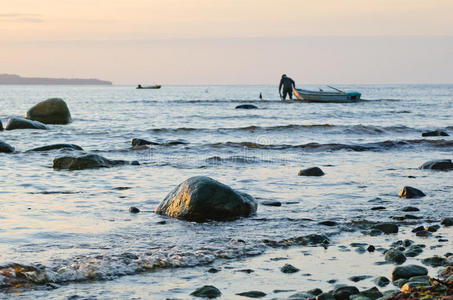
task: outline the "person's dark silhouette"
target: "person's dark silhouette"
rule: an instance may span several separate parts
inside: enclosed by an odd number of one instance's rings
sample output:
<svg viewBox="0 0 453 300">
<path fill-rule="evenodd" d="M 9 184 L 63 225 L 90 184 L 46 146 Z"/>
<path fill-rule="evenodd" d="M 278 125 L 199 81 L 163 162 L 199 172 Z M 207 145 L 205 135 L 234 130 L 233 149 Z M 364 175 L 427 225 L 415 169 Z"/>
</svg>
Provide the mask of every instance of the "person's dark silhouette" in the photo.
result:
<svg viewBox="0 0 453 300">
<path fill-rule="evenodd" d="M 283 74 L 280 81 L 279 88 L 279 93 L 282 100 L 286 100 L 286 96 L 288 93 L 290 99 L 292 100 L 292 93 L 293 95 L 292 89 L 295 88 L 295 81 L 290 78 L 285 75 L 287 74 Z M 283 86 L 283 96 L 281 92 Z"/>
<path fill-rule="evenodd" d="M 259 99 L 262 100 L 263 99 L 262 94 L 261 92 L 259 95 Z"/>
<path fill-rule="evenodd" d="M 137 88 L 140 88 L 138 89 L 142 88 L 141 84 L 138 84 Z"/>
</svg>

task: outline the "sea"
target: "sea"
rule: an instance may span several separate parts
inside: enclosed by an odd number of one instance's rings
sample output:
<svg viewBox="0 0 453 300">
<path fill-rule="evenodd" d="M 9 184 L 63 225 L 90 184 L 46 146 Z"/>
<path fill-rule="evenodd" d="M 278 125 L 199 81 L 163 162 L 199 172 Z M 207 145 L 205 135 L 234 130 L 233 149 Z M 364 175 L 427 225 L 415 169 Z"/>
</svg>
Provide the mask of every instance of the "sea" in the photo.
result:
<svg viewBox="0 0 453 300">
<path fill-rule="evenodd" d="M 0 140 L 14 146 L 16 151 L 10 154 L 0 153 L 0 299 L 198 299 L 190 294 L 203 285 L 214 285 L 222 294 L 218 299 L 245 299 L 240 293 L 253 290 L 265 293 L 264 299 L 287 299 L 294 293 L 317 287 L 327 291 L 337 284 L 354 284 L 363 288 L 374 287 L 372 276 L 390 276 L 393 266 L 375 263 L 383 260 L 382 253 L 356 251 L 357 243 L 372 244 L 385 248 L 397 240 L 408 238 L 426 244 L 426 251 L 420 256 L 441 255 L 453 248 L 453 230 L 443 226 L 436 234 L 447 242 L 417 237 L 410 230 L 415 226 L 439 223 L 442 218 L 453 216 L 453 173 L 418 169 L 429 159 L 453 159 L 453 85 L 337 85 L 340 90 L 361 92 L 363 101 L 349 104 L 281 102 L 276 85 L 224 86 L 165 86 L 157 90 L 138 90 L 133 86 L 37 86 L 3 85 L 0 89 L 0 119 L 4 126 L 10 116 L 24 116 L 28 109 L 45 99 L 57 97 L 66 100 L 74 122 L 67 125 L 48 125 L 49 130 L 13 130 L 0 132 Z M 174 219 L 156 214 L 154 209 L 176 185 L 193 176 L 207 176 L 253 196 L 258 203 L 257 214 L 233 221 L 197 223 Z M 110 159 L 137 161 L 141 164 L 75 171 L 53 170 L 52 163 L 54 158 L 66 155 L 77 156 L 83 153 L 94 153 Z M 407 214 L 400 209 L 414 205 L 420 211 L 411 213 L 417 217 L 400 223 L 399 234 L 373 237 L 364 233 L 367 224 L 378 222 L 395 222 L 395 217 Z M 27 151 L 34 148 L 59 143 L 78 144 L 84 151 L 63 149 L 41 152 Z M 403 185 L 421 189 L 427 196 L 417 199 L 402 199 L 397 196 Z M 330 243 L 321 245 L 300 245 L 297 238 L 313 234 L 327 236 Z M 326 174 L 321 177 L 297 176 L 300 169 L 319 166 Z M 130 144 L 133 138 L 147 139 L 155 144 L 135 150 Z M 288 262 L 301 271 L 293 274 L 281 273 L 281 267 Z M 422 137 L 422 132 L 442 130 L 451 136 Z M 354 283 L 347 279 L 353 275 L 368 275 L 369 279 Z M 240 104 L 254 104 L 258 109 L 235 109 Z M 139 207 L 140 213 L 129 213 L 129 207 Z M 305 85 L 308 90 L 320 87 Z"/>
</svg>

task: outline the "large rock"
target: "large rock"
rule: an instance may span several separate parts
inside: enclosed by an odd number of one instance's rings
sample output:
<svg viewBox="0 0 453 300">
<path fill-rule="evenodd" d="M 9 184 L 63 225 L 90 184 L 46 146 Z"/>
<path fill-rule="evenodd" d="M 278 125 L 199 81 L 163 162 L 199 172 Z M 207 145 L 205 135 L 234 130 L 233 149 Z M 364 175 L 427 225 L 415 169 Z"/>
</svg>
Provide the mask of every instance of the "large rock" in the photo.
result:
<svg viewBox="0 0 453 300">
<path fill-rule="evenodd" d="M 443 131 L 439 130 L 435 130 L 433 131 L 423 132 L 422 135 L 424 137 L 443 136 L 449 136 L 449 134 Z"/>
<path fill-rule="evenodd" d="M 51 98 L 53 99 L 48 99 L 37 104 L 28 110 L 26 114 L 26 118 L 31 120 L 35 120 L 47 124 L 69 124 L 72 120 L 71 115 L 68 107 L 64 100 L 57 98 Z"/>
<path fill-rule="evenodd" d="M 214 286 L 208 285 L 206 285 L 202 287 L 197 289 L 189 295 L 195 296 L 193 297 L 207 298 L 212 299 L 221 296 L 221 292 Z"/>
<path fill-rule="evenodd" d="M 155 210 L 157 214 L 166 215 L 180 219 L 191 221 L 201 222 L 209 220 L 216 220 L 220 221 L 231 220 L 241 217 L 250 215 L 256 212 L 257 207 L 257 203 L 253 197 L 247 194 L 236 191 L 229 187 L 211 178 L 202 176 L 198 176 L 189 178 L 177 186 L 174 190 L 170 192 Z"/>
<path fill-rule="evenodd" d="M 449 159 L 443 159 L 439 160 L 435 160 L 429 161 L 420 166 L 420 170 L 421 169 L 439 170 L 444 171 L 453 170 L 453 162 Z"/>
<path fill-rule="evenodd" d="M 427 275 L 428 271 L 425 267 L 416 265 L 408 265 L 404 266 L 399 266 L 394 269 L 392 273 L 392 281 L 395 281 L 399 279 L 408 279 L 414 276 L 418 276 Z"/>
<path fill-rule="evenodd" d="M 298 176 L 322 176 L 326 174 L 318 167 L 312 167 L 310 168 L 304 169 L 299 171 L 298 174 Z"/>
<path fill-rule="evenodd" d="M 103 157 L 99 155 L 93 154 L 86 154 L 79 157 L 66 156 L 55 158 L 53 161 L 53 169 L 61 169 L 78 170 L 100 168 L 107 168 L 112 167 L 118 165 L 123 165 L 128 163 L 122 160 L 110 160 Z"/>
<path fill-rule="evenodd" d="M 373 226 L 373 229 L 376 229 L 381 231 L 387 234 L 396 233 L 398 233 L 399 227 L 398 229 L 398 225 L 391 223 L 380 223 Z"/>
<path fill-rule="evenodd" d="M 333 291 L 333 295 L 336 300 L 348 300 L 351 295 L 354 295 L 359 293 L 359 291 L 356 287 L 352 286 L 345 286 L 337 288 Z"/>
<path fill-rule="evenodd" d="M 37 121 L 33 121 L 18 117 L 10 117 L 7 122 L 6 126 L 5 127 L 6 130 L 25 129 L 37 129 L 46 130 L 49 128 L 44 124 L 42 123 Z"/>
<path fill-rule="evenodd" d="M 402 264 L 406 261 L 406 257 L 405 256 L 400 250 L 393 248 L 391 248 L 385 252 L 385 257 L 384 255 L 385 261 L 386 261 L 398 264 Z"/>
<path fill-rule="evenodd" d="M 15 151 L 15 148 L 8 144 L 4 142 L 0 141 L 0 153 L 11 153 Z"/>
<path fill-rule="evenodd" d="M 80 146 L 72 144 L 55 144 L 51 145 L 48 145 L 31 149 L 27 151 L 47 151 L 59 149 L 79 150 L 83 150 Z"/>
<path fill-rule="evenodd" d="M 426 196 L 421 190 L 408 186 L 404 186 L 399 193 L 399 195 L 400 197 L 409 199 L 410 198 L 417 198 Z"/>
</svg>

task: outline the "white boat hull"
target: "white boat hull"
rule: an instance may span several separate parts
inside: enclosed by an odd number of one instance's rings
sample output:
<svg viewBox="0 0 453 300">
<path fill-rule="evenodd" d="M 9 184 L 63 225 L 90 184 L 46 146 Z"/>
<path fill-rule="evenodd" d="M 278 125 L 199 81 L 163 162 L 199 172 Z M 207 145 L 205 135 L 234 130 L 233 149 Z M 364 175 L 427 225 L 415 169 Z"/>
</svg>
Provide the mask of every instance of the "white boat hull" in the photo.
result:
<svg viewBox="0 0 453 300">
<path fill-rule="evenodd" d="M 357 92 L 337 92 L 313 91 L 298 89 L 293 89 L 293 93 L 298 100 L 309 102 L 333 103 L 354 103 L 360 101 L 361 94 Z"/>
</svg>

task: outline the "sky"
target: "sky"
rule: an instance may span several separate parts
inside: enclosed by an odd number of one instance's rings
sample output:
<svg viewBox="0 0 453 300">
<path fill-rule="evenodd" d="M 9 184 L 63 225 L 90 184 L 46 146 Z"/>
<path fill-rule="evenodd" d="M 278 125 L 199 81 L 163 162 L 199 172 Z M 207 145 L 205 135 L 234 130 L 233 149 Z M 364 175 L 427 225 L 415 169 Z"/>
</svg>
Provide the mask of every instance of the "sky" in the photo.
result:
<svg viewBox="0 0 453 300">
<path fill-rule="evenodd" d="M 453 0 L 447 0 L 186 0 L 13 0 L 0 0 L 0 73 L 18 74 L 23 76 L 79 78 L 97 78 L 112 81 L 116 84 L 160 83 L 165 84 L 277 84 L 282 73 L 286 73 L 299 84 L 375 84 L 420 83 L 453 83 Z"/>
</svg>

